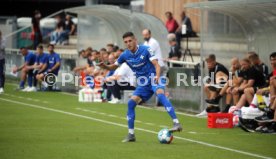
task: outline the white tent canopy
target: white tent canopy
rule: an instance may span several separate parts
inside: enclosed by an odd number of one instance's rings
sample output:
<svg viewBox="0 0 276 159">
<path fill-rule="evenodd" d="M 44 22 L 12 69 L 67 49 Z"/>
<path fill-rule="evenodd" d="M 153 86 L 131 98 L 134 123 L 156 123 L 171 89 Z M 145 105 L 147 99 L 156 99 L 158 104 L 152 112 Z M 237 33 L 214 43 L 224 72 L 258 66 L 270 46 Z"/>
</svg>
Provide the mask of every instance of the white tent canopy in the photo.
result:
<svg viewBox="0 0 276 159">
<path fill-rule="evenodd" d="M 169 49 L 168 43 L 166 38 L 168 33 L 165 26 L 162 21 L 155 17 L 151 15 L 143 13 L 135 12 L 131 12 L 130 10 L 122 9 L 116 6 L 102 5 L 91 5 L 93 6 L 79 7 L 67 9 L 64 11 L 74 13 L 78 15 L 78 48 L 85 48 L 90 46 L 96 49 L 99 49 L 103 47 L 108 43 L 112 43 L 116 44 L 120 47 L 124 48 L 122 37 L 123 34 L 128 31 L 132 31 L 136 36 L 139 42 L 142 43 L 143 41 L 141 33 L 143 29 L 147 28 L 151 30 L 153 37 L 159 41 L 162 51 L 163 57 L 167 57 L 167 53 Z"/>
</svg>

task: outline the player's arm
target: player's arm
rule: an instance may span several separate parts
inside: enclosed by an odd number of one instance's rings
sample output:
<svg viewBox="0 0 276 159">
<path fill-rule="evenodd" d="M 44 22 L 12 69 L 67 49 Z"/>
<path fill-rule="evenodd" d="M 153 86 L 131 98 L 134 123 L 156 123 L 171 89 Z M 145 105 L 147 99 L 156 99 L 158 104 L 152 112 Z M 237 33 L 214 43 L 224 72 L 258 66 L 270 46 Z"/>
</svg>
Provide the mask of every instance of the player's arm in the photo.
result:
<svg viewBox="0 0 276 159">
<path fill-rule="evenodd" d="M 34 69 L 38 69 L 38 70 L 42 68 L 44 64 L 45 63 L 40 63 L 39 65 L 36 63 L 35 62 Z"/>
<path fill-rule="evenodd" d="M 43 64 L 41 68 L 38 72 L 39 73 L 41 73 L 46 70 L 48 65 L 47 64 L 46 62 L 45 64 Z"/>
<path fill-rule="evenodd" d="M 253 87 L 255 80 L 251 79 L 249 79 L 247 83 L 243 86 L 240 87 L 240 89 L 244 90 L 246 88 Z"/>
<path fill-rule="evenodd" d="M 60 57 L 58 54 L 56 57 L 56 63 L 52 68 L 48 70 L 48 72 L 52 72 L 55 71 L 59 66 L 60 68 L 61 61 Z"/>
<path fill-rule="evenodd" d="M 161 70 L 160 65 L 158 63 L 157 59 L 155 59 L 151 61 L 155 68 L 156 72 L 156 79 L 155 80 L 156 82 L 159 81 Z"/>
<path fill-rule="evenodd" d="M 27 60 L 24 64 L 17 68 L 15 67 L 13 71 L 14 73 L 17 72 L 21 71 L 24 67 L 28 66 L 28 62 Z"/>
<path fill-rule="evenodd" d="M 52 72 L 57 69 L 60 65 L 60 62 L 57 62 L 52 68 L 48 70 L 48 72 Z"/>
<path fill-rule="evenodd" d="M 102 62 L 98 64 L 98 66 L 104 69 L 111 70 L 116 70 L 119 66 L 115 64 L 107 65 L 103 62 Z"/>
<path fill-rule="evenodd" d="M 72 70 L 75 72 L 79 72 L 77 71 L 83 70 L 87 68 L 87 66 L 77 66 L 79 67 L 76 67 Z"/>
<path fill-rule="evenodd" d="M 97 65 L 100 67 L 104 69 L 111 70 L 115 70 L 121 65 L 125 62 L 125 57 L 124 53 L 122 53 L 114 64 L 108 65 L 107 65 L 103 62 L 101 62 Z"/>
</svg>

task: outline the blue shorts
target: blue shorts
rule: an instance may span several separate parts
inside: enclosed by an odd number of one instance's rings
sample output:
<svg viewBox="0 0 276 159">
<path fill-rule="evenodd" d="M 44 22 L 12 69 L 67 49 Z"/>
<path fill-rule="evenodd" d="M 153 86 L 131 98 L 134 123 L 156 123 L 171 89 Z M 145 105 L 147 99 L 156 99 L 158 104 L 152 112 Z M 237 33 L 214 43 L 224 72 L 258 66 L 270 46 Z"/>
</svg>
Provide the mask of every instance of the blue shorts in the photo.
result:
<svg viewBox="0 0 276 159">
<path fill-rule="evenodd" d="M 161 89 L 165 90 L 165 86 L 166 80 L 162 78 L 161 81 L 162 84 L 157 84 L 153 85 L 149 84 L 144 86 L 137 86 L 133 94 L 133 96 L 138 96 L 143 100 L 141 101 L 145 102 L 150 99 L 153 94 L 159 89 Z"/>
</svg>

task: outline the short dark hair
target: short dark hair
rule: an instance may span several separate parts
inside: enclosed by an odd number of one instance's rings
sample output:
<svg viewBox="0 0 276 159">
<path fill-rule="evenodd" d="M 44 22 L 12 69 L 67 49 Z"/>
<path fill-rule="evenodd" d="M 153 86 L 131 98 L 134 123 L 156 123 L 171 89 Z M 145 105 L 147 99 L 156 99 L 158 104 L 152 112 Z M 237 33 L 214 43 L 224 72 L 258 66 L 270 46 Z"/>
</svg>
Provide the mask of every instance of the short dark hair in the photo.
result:
<svg viewBox="0 0 276 159">
<path fill-rule="evenodd" d="M 48 44 L 48 47 L 50 47 L 50 46 L 54 48 L 54 45 L 52 44 Z"/>
<path fill-rule="evenodd" d="M 122 37 L 123 39 L 127 37 L 135 37 L 133 33 L 131 32 L 128 32 L 124 33 Z"/>
<path fill-rule="evenodd" d="M 245 62 L 251 64 L 250 60 L 247 58 L 243 58 L 245 59 L 240 60 Z"/>
<path fill-rule="evenodd" d="M 43 45 L 39 45 L 39 46 L 36 47 L 43 50 Z"/>
<path fill-rule="evenodd" d="M 110 43 L 109 42 L 106 46 L 114 47 L 114 44 Z"/>
<path fill-rule="evenodd" d="M 119 51 L 119 46 L 115 45 L 113 48 L 113 50 L 115 53 L 118 49 Z"/>
<path fill-rule="evenodd" d="M 28 49 L 25 47 L 20 47 L 20 50 L 24 49 Z"/>
<path fill-rule="evenodd" d="M 214 54 L 210 54 L 206 59 L 206 61 L 212 60 L 210 61 L 216 61 L 216 56 Z"/>
<path fill-rule="evenodd" d="M 258 54 L 254 52 L 250 52 L 249 59 L 250 60 L 255 60 L 259 59 L 259 58 Z"/>
<path fill-rule="evenodd" d="M 93 50 L 93 48 L 92 47 L 88 47 L 88 49 L 87 47 L 85 51 L 89 51 L 92 52 Z"/>
<path fill-rule="evenodd" d="M 164 14 L 170 14 L 168 15 L 172 16 L 172 12 L 168 11 Z"/>
<path fill-rule="evenodd" d="M 95 54 L 99 54 L 101 53 L 97 50 L 93 50 L 91 51 L 97 53 Z"/>
<path fill-rule="evenodd" d="M 146 29 L 150 35 L 151 35 L 151 30 L 150 29 Z"/>
<path fill-rule="evenodd" d="M 270 54 L 270 60 L 272 58 L 276 58 L 276 52 L 274 52 Z"/>
<path fill-rule="evenodd" d="M 107 51 L 106 48 L 101 48 L 100 51 L 105 51 L 106 52 Z"/>
</svg>

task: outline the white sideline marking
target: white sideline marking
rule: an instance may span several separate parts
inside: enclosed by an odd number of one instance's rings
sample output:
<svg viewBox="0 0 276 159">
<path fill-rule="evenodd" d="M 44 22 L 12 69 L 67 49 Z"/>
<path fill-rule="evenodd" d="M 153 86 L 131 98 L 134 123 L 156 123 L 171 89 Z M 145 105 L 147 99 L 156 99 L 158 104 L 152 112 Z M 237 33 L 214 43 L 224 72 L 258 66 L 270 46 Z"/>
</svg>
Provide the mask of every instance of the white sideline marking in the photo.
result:
<svg viewBox="0 0 276 159">
<path fill-rule="evenodd" d="M 153 108 L 144 106 L 142 105 L 138 105 L 140 109 L 141 108 L 146 109 L 157 110 L 162 112 L 166 112 L 165 108 L 164 107 L 160 108 L 156 109 L 158 108 Z M 179 115 L 183 115 L 191 117 L 196 117 L 198 116 L 190 114 L 179 112 L 176 111 L 175 113 Z"/>
<path fill-rule="evenodd" d="M 25 103 L 12 100 L 11 100 L 0 98 L 0 100 L 23 105 L 30 107 L 42 109 L 50 111 L 57 112 L 63 114 L 69 115 L 82 118 L 100 122 L 112 125 L 114 125 L 122 127 L 127 128 L 127 125 L 123 124 L 121 124 L 104 120 L 86 116 L 69 112 L 64 111 L 51 108 L 44 107 L 32 104 Z M 270 157 L 268 157 L 252 153 L 234 149 L 221 146 L 212 144 L 205 142 L 194 140 L 182 137 L 176 136 L 173 137 L 177 139 L 178 139 L 195 143 L 211 147 L 220 149 L 234 152 L 249 156 L 266 159 L 273 159 Z M 141 128 L 134 128 L 137 130 L 154 134 L 158 134 L 157 132 Z"/>
<path fill-rule="evenodd" d="M 95 114 L 99 114 L 102 115 L 116 118 L 120 119 L 127 120 L 126 117 L 121 117 L 111 114 L 104 113 L 90 110 L 81 108 L 76 108 L 74 109 L 86 112 L 90 112 Z M 135 120 L 135 122 L 139 123 L 143 123 L 143 122 L 139 120 Z"/>
<path fill-rule="evenodd" d="M 107 116 L 117 118 L 118 116 L 110 114 Z"/>
<path fill-rule="evenodd" d="M 49 103 L 46 101 L 41 101 L 37 99 L 30 98 L 26 98 L 21 96 L 18 96 L 10 94 L 5 93 L 4 95 L 17 98 L 22 99 L 24 99 L 37 102 Z"/>
<path fill-rule="evenodd" d="M 159 125 L 159 127 L 164 128 L 168 128 L 168 126 L 164 125 Z"/>
<path fill-rule="evenodd" d="M 139 109 L 140 108 L 145 109 L 156 110 L 164 112 L 166 112 L 165 108 L 164 110 L 162 109 L 157 109 L 149 107 L 148 107 L 141 105 L 137 105 Z M 182 115 L 192 117 L 201 118 L 199 117 L 198 117 L 195 115 L 190 114 L 181 112 L 176 112 L 178 111 L 174 112 L 179 115 Z M 73 96 L 79 96 L 76 94 L 68 93 L 64 92 L 61 92 L 61 94 Z"/>
<path fill-rule="evenodd" d="M 156 124 L 150 123 L 144 123 L 147 125 L 152 125 L 152 126 Z"/>
</svg>

